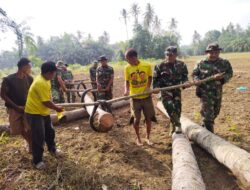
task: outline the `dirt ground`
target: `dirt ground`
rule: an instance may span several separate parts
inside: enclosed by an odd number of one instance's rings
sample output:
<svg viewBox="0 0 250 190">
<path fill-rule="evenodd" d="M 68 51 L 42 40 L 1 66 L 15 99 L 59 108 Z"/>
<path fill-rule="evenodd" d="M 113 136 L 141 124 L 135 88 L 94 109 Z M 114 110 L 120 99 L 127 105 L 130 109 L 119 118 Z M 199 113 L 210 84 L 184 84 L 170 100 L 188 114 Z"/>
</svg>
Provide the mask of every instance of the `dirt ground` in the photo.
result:
<svg viewBox="0 0 250 190">
<path fill-rule="evenodd" d="M 146 190 L 151 190 L 155 189 L 160 190 L 171 189 L 171 171 L 172 167 L 171 148 L 171 137 L 167 136 L 169 131 L 168 126 L 169 121 L 156 108 L 158 123 L 153 125 L 152 136 L 153 146 L 148 146 L 145 142 L 143 147 L 137 147 L 135 144 L 135 136 L 133 127 L 128 124 L 130 114 L 129 107 L 125 107 L 114 112 L 116 124 L 110 132 L 106 133 L 96 133 L 90 128 L 87 120 L 85 119 L 62 125 L 56 127 L 56 139 L 57 145 L 65 154 L 63 158 L 58 160 L 54 159 L 45 150 L 44 160 L 47 166 L 47 170 L 41 171 L 34 170 L 31 163 L 31 156 L 25 151 L 25 147 L 22 139 L 18 137 L 14 137 L 2 136 L 0 147 L 0 189 L 92 189 L 94 190 L 107 188 L 111 190 L 137 190 L 141 189 Z M 234 71 L 234 77 L 224 88 L 223 100 L 221 112 L 216 121 L 215 133 L 227 140 L 250 152 L 249 120 L 250 122 L 250 91 L 236 91 L 236 87 L 243 86 L 250 87 L 250 58 L 239 59 L 232 57 L 231 61 Z M 235 190 L 244 189 L 230 171 L 215 160 L 206 152 L 194 144 L 192 144 L 204 181 L 208 190 Z M 183 113 L 191 119 L 199 123 L 201 118 L 199 112 L 200 106 L 199 99 L 195 97 L 194 88 L 184 90 L 182 95 L 183 103 Z M 115 97 L 122 96 L 123 90 L 123 82 L 115 80 L 114 91 Z M 195 64 L 194 60 L 186 60 L 190 73 Z M 1 123 L 7 122 L 6 113 L 0 112 L 2 118 Z M 142 122 L 141 127 L 141 136 L 145 138 L 145 128 Z M 123 71 L 116 71 L 116 75 L 121 75 Z M 155 95 L 154 100 L 158 100 Z"/>
</svg>

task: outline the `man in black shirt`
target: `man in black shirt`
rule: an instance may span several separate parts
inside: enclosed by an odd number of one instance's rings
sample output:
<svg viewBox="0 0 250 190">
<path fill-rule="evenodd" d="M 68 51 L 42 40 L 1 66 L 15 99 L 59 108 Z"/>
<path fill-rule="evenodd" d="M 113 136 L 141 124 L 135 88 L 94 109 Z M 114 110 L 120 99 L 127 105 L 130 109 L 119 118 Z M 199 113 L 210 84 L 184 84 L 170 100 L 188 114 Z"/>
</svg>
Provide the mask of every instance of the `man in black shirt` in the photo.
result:
<svg viewBox="0 0 250 190">
<path fill-rule="evenodd" d="M 18 68 L 17 72 L 13 74 L 11 74 L 4 78 L 1 87 L 1 97 L 5 102 L 5 106 L 7 107 L 7 111 L 9 115 L 10 131 L 11 135 L 19 135 L 21 134 L 28 144 L 29 152 L 31 152 L 31 131 L 26 119 L 24 115 L 24 107 L 26 102 L 28 91 L 32 82 L 33 82 L 33 78 L 29 75 L 31 71 L 31 61 L 26 58 L 21 58 L 17 64 Z"/>
</svg>

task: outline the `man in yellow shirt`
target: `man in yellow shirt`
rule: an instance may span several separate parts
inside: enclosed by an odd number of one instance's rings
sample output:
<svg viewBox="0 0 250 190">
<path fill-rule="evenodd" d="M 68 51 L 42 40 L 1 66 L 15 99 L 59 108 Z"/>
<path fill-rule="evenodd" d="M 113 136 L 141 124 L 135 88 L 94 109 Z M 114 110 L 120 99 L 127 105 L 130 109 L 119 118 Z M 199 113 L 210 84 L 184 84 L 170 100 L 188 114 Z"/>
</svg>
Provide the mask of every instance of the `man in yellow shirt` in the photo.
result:
<svg viewBox="0 0 250 190">
<path fill-rule="evenodd" d="M 152 79 L 152 72 L 151 65 L 142 61 L 137 58 L 137 54 L 136 50 L 132 49 L 128 49 L 125 54 L 126 59 L 129 64 L 125 68 L 125 89 L 124 96 L 131 95 L 145 92 L 150 90 Z M 155 117 L 155 113 L 151 95 L 143 95 L 136 97 L 132 98 L 130 103 L 132 116 L 134 119 L 133 125 L 137 136 L 136 144 L 139 146 L 143 146 L 140 136 L 139 131 L 139 127 L 141 116 L 141 112 L 143 111 L 147 128 L 147 134 L 146 141 L 148 145 L 154 144 L 150 140 L 151 124 L 151 120 Z"/>
<path fill-rule="evenodd" d="M 33 162 L 37 169 L 44 169 L 45 165 L 42 160 L 43 153 L 44 149 L 44 142 L 46 142 L 48 149 L 51 154 L 56 156 L 59 154 L 59 150 L 56 149 L 55 140 L 54 142 L 55 136 L 55 132 L 53 128 L 50 116 L 50 109 L 56 110 L 58 112 L 62 112 L 63 110 L 62 108 L 55 105 L 51 100 L 51 85 L 50 81 L 53 77 L 57 69 L 57 68 L 54 62 L 44 62 L 41 67 L 41 73 L 34 81 L 29 89 L 28 96 L 25 107 L 25 112 L 27 116 L 28 121 L 31 127 L 32 139 L 32 148 Z"/>
</svg>

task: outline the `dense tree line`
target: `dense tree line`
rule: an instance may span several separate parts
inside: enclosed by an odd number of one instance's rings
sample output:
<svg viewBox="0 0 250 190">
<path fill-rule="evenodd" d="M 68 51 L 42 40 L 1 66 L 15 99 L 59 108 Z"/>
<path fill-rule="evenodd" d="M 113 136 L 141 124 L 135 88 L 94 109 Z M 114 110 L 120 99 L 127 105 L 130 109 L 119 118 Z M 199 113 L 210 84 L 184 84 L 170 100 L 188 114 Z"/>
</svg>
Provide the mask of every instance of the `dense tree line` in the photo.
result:
<svg viewBox="0 0 250 190">
<path fill-rule="evenodd" d="M 95 41 L 89 33 L 86 37 L 80 30 L 73 34 L 65 33 L 60 36 L 53 36 L 46 40 L 41 37 L 34 37 L 28 26 L 25 22 L 17 23 L 9 18 L 4 10 L 0 8 L 0 32 L 8 32 L 8 28 L 12 30 L 17 36 L 17 48 L 10 51 L 3 51 L 0 55 L 0 68 L 10 67 L 16 64 L 20 56 L 28 56 L 37 67 L 45 60 L 54 60 L 52 61 L 62 60 L 69 64 L 78 63 L 82 65 L 88 64 L 97 59 L 100 55 L 105 54 L 110 60 L 124 60 L 124 52 L 129 47 L 136 48 L 141 58 L 151 58 L 160 59 L 164 57 L 164 51 L 167 46 L 172 45 L 179 47 L 181 54 L 186 56 L 191 55 L 199 55 L 203 54 L 207 45 L 212 42 L 218 42 L 225 52 L 241 52 L 250 51 L 250 25 L 247 29 L 243 29 L 240 25 L 230 23 L 227 27 L 220 30 L 210 30 L 203 37 L 196 31 L 194 31 L 192 43 L 187 46 L 180 46 L 181 37 L 177 29 L 178 23 L 176 19 L 172 18 L 170 19 L 166 28 L 162 27 L 161 21 L 153 7 L 149 2 L 143 12 L 137 3 L 133 3 L 130 8 L 121 10 L 122 21 L 126 28 L 126 32 L 127 40 L 113 44 L 109 44 L 109 35 L 106 31 Z M 128 27 L 133 25 L 133 34 L 129 38 Z M 129 17 L 134 19 L 128 19 Z"/>
<path fill-rule="evenodd" d="M 226 28 L 222 28 L 221 31 L 217 30 L 211 30 L 206 33 L 202 39 L 201 35 L 196 31 L 194 31 L 192 43 L 190 46 L 183 46 L 182 48 L 183 52 L 187 55 L 199 55 L 204 54 L 205 49 L 208 44 L 212 42 L 218 42 L 223 49 L 224 52 L 246 52 L 250 51 L 250 25 L 245 30 L 238 24 L 235 25 L 231 23 L 230 22 Z"/>
</svg>

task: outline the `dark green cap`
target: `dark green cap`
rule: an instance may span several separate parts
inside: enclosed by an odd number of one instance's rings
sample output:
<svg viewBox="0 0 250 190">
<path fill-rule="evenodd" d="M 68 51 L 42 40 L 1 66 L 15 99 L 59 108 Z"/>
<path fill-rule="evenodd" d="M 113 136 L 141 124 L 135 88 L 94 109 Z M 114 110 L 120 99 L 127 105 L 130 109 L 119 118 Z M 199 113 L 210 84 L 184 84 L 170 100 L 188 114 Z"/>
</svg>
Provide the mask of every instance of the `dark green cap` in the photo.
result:
<svg viewBox="0 0 250 190">
<path fill-rule="evenodd" d="M 206 52 L 215 51 L 219 51 L 223 49 L 219 47 L 218 43 L 212 43 L 208 45 L 205 51 Z"/>
<path fill-rule="evenodd" d="M 101 61 L 108 60 L 105 55 L 103 55 L 99 57 L 98 60 L 99 61 Z"/>
<path fill-rule="evenodd" d="M 171 54 L 177 54 L 177 47 L 175 46 L 170 46 L 168 47 L 167 48 L 165 52 L 164 52 L 166 55 Z"/>
</svg>

